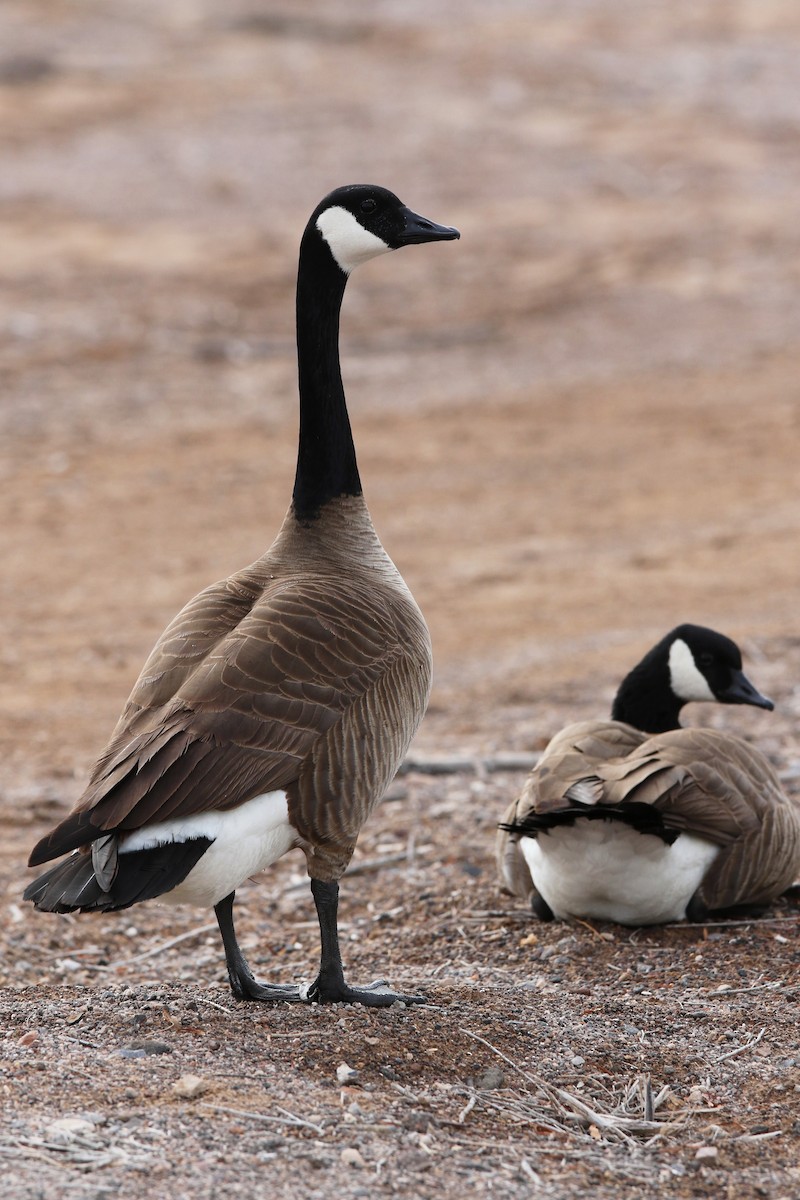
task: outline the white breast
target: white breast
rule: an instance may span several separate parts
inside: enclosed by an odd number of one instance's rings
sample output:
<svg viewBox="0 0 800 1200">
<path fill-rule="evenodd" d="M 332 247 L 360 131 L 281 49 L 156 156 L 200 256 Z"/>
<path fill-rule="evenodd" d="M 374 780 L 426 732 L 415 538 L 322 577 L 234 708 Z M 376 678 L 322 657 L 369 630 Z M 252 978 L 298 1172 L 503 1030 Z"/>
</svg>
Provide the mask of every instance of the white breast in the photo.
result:
<svg viewBox="0 0 800 1200">
<path fill-rule="evenodd" d="M 630 925 L 647 925 L 686 918 L 686 907 L 720 849 L 716 845 L 692 835 L 681 834 L 671 847 L 655 836 L 641 833 L 618 821 L 579 820 L 572 826 L 561 826 L 535 838 L 523 837 L 519 843 L 537 890 L 558 918 L 580 917 L 607 920 Z"/>
<path fill-rule="evenodd" d="M 295 845 L 297 834 L 289 822 L 286 795 L 282 790 L 260 795 L 232 810 L 204 813 L 146 826 L 130 834 L 120 846 L 120 853 L 150 848 L 160 844 L 183 841 L 195 837 L 212 838 L 212 844 L 181 884 L 158 899 L 164 903 L 187 903 L 212 907 L 247 879 L 270 865 Z"/>
</svg>

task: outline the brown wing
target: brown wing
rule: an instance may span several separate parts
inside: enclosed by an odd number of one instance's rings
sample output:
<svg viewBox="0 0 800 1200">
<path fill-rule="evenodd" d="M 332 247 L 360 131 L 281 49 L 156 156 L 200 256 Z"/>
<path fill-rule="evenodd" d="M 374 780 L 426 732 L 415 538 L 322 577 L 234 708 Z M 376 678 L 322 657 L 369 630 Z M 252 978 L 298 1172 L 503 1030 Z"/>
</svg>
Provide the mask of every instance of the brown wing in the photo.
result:
<svg viewBox="0 0 800 1200">
<path fill-rule="evenodd" d="M 727 845 L 758 828 L 763 810 L 784 796 L 776 775 L 763 755 L 740 739 L 717 731 L 689 728 L 671 731 L 648 738 L 623 767 L 613 769 L 607 778 L 606 794 L 609 803 L 636 801 L 652 805 L 658 809 L 669 828 L 703 837 L 719 845 Z"/>
<path fill-rule="evenodd" d="M 574 800 L 596 804 L 604 799 L 602 784 L 605 778 L 605 772 L 627 762 L 629 756 L 641 747 L 647 736 L 623 722 L 603 721 L 573 723 L 561 731 L 552 739 L 526 782 L 520 801 L 520 814 L 522 818 L 534 812 L 540 814 L 557 811 Z"/>
<path fill-rule="evenodd" d="M 800 809 L 795 802 L 784 796 L 782 801 L 771 804 L 761 812 L 758 826 L 735 842 L 723 848 L 707 872 L 700 890 L 701 899 L 709 910 L 726 909 L 745 904 L 752 905 L 764 904 L 774 899 L 793 885 L 800 871 Z"/>
<path fill-rule="evenodd" d="M 300 779 L 314 750 L 328 772 L 336 775 L 336 759 L 322 745 L 335 726 L 343 724 L 339 740 L 359 739 L 343 715 L 366 704 L 386 677 L 414 683 L 406 725 L 419 723 L 427 694 L 429 663 L 427 632 L 417 612 L 368 587 L 311 575 L 268 582 L 260 588 L 251 571 L 201 592 L 170 624 L 146 663 L 113 736 L 72 816 L 59 829 L 90 826 L 89 838 L 75 831 L 71 846 L 55 831 L 34 850 L 35 861 L 45 861 L 96 835 L 91 830 L 132 829 L 146 823 L 208 810 L 230 808 L 261 792 L 287 787 Z"/>
<path fill-rule="evenodd" d="M 784 793 L 777 775 L 763 755 L 741 739 L 715 731 L 691 729 L 658 736 L 660 759 L 670 762 L 677 771 L 687 771 L 690 779 L 682 788 L 663 793 L 656 802 L 669 824 L 721 845 L 721 851 L 705 875 L 700 895 L 709 910 L 769 902 L 791 886 L 800 870 L 800 806 Z"/>
</svg>

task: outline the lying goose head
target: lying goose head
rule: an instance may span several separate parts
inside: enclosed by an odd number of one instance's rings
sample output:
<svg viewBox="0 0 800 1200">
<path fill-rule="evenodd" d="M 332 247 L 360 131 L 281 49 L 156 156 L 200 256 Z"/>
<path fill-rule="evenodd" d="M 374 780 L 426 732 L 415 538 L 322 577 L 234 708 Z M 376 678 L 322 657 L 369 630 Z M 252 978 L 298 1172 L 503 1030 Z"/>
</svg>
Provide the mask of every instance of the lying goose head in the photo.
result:
<svg viewBox="0 0 800 1200">
<path fill-rule="evenodd" d="M 625 722 L 652 734 L 679 728 L 679 713 L 684 704 L 694 701 L 716 702 L 726 704 L 746 704 L 770 710 L 774 708 L 773 702 L 761 694 L 743 673 L 741 653 L 735 642 L 712 629 L 690 624 L 683 624 L 674 629 L 659 642 L 624 679 L 617 693 L 612 710 L 612 719 Z"/>
</svg>

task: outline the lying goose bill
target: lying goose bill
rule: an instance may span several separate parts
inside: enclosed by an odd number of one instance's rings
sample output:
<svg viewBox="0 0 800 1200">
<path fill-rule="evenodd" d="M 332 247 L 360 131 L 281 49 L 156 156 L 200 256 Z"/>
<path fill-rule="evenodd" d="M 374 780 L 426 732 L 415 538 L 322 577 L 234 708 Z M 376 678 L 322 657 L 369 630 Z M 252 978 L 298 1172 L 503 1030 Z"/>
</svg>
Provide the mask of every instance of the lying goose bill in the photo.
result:
<svg viewBox="0 0 800 1200">
<path fill-rule="evenodd" d="M 774 710 L 774 703 L 755 688 L 743 672 L 739 671 L 733 671 L 730 683 L 727 687 L 717 693 L 717 699 L 728 704 L 741 704 L 750 705 L 771 711 Z"/>
</svg>

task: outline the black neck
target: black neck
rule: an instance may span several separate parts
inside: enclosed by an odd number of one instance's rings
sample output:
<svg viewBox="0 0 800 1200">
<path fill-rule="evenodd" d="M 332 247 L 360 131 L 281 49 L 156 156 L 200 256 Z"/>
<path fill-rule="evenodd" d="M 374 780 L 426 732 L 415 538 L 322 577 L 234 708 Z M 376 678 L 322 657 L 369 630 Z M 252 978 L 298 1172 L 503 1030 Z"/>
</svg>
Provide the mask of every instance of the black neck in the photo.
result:
<svg viewBox="0 0 800 1200">
<path fill-rule="evenodd" d="M 669 670 L 667 662 L 653 662 L 648 656 L 625 677 L 617 693 L 612 709 L 612 720 L 624 722 L 643 732 L 654 734 L 680 728 L 679 714 L 684 702 L 673 693 L 670 683 Z"/>
<path fill-rule="evenodd" d="M 339 357 L 339 315 L 347 277 L 334 260 L 327 246 L 314 228 L 309 228 L 301 241 L 297 286 L 297 342 L 300 406 L 300 423 L 297 468 L 293 496 L 293 510 L 299 521 L 315 520 L 324 504 L 338 496 L 361 495 L 361 486 L 341 376 Z"/>
</svg>

